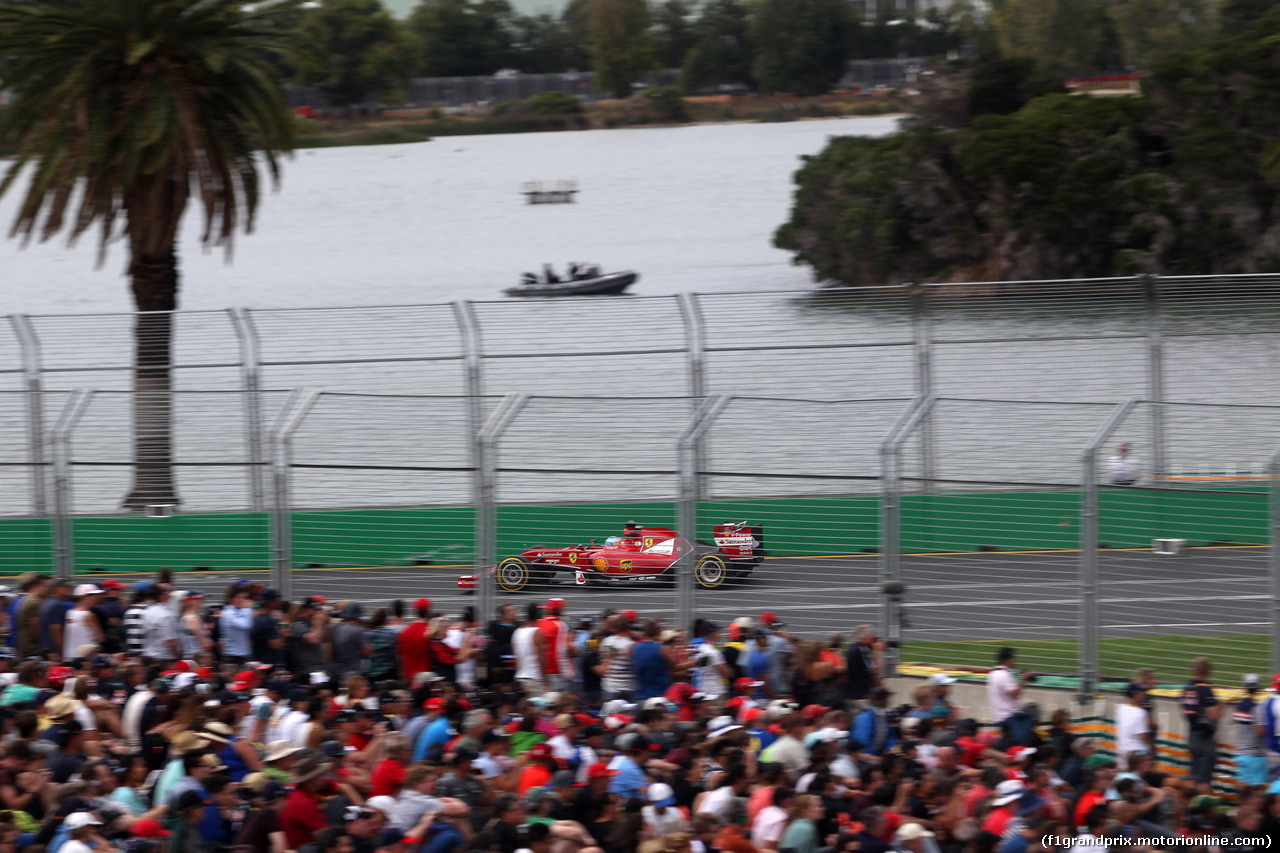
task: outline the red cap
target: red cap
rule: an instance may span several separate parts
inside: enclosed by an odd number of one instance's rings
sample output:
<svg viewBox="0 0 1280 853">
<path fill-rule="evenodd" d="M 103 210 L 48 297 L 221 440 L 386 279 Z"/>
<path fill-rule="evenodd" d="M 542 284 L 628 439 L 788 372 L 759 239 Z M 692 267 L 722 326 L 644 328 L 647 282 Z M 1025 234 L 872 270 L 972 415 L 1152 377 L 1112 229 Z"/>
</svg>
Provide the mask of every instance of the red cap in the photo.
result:
<svg viewBox="0 0 1280 853">
<path fill-rule="evenodd" d="M 208 680 L 212 678 L 212 670 L 208 667 L 201 667 L 196 670 L 197 677 L 201 680 Z"/>
<path fill-rule="evenodd" d="M 100 582 L 100 587 L 104 589 L 113 589 L 118 590 L 127 588 L 125 584 L 118 580 L 111 579 Z"/>
<path fill-rule="evenodd" d="M 149 818 L 146 818 L 135 821 L 130 827 L 129 831 L 133 838 L 168 837 L 173 833 L 166 829 L 156 820 Z"/>
<path fill-rule="evenodd" d="M 178 660 L 175 664 L 175 669 L 180 673 L 187 673 L 192 671 L 192 667 L 191 662 L 184 660 Z"/>
<path fill-rule="evenodd" d="M 772 625 L 780 622 L 775 613 L 771 612 L 765 612 L 761 614 L 761 622 L 766 625 Z"/>
<path fill-rule="evenodd" d="M 638 613 L 634 610 L 627 609 L 622 613 L 623 617 L 630 622 L 634 622 L 638 620 Z"/>
<path fill-rule="evenodd" d="M 726 701 L 723 706 L 725 712 L 735 717 L 739 715 L 742 706 L 747 699 L 740 697 L 734 697 Z"/>
<path fill-rule="evenodd" d="M 588 779 L 592 780 L 615 777 L 619 771 L 609 769 L 605 763 L 594 763 L 588 770 Z"/>
<path fill-rule="evenodd" d="M 750 724 L 764 716 L 766 712 L 762 709 L 757 707 L 752 707 L 743 712 L 742 716 L 743 722 Z"/>
<path fill-rule="evenodd" d="M 815 704 L 811 704 L 803 708 L 801 713 L 807 720 L 812 721 L 816 720 L 829 711 L 828 707 Z"/>
<path fill-rule="evenodd" d="M 429 697 L 423 704 L 423 708 L 429 711 L 441 711 L 446 707 L 446 703 L 444 699 L 440 697 Z"/>
<path fill-rule="evenodd" d="M 68 678 L 75 674 L 74 668 L 63 666 L 56 666 L 50 668 L 46 674 L 46 682 L 50 684 L 63 685 Z"/>
<path fill-rule="evenodd" d="M 1028 757 L 1032 756 L 1036 753 L 1036 749 L 1022 746 L 1015 746 L 1009 748 L 1006 752 L 1008 759 L 1012 762 L 1017 763 Z"/>
<path fill-rule="evenodd" d="M 679 704 L 687 703 L 695 691 L 691 684 L 687 682 L 678 682 L 668 691 L 667 698 Z"/>
<path fill-rule="evenodd" d="M 546 609 L 553 612 L 559 612 L 566 603 L 566 599 L 556 597 L 548 600 L 546 604 Z"/>
<path fill-rule="evenodd" d="M 415 605 L 415 610 L 430 610 L 431 606 L 431 602 L 430 599 L 424 597 L 416 600 Z"/>
<path fill-rule="evenodd" d="M 256 684 L 257 680 L 257 675 L 255 672 L 246 670 L 238 673 L 235 677 L 233 683 L 237 690 L 243 690 Z"/>
<path fill-rule="evenodd" d="M 514 720 L 506 725 L 506 732 L 509 734 L 513 734 L 520 730 L 521 720 Z"/>
<path fill-rule="evenodd" d="M 1274 690 L 1280 691 L 1280 673 L 1276 673 L 1271 683 L 1271 689 Z"/>
<path fill-rule="evenodd" d="M 759 686 L 762 684 L 748 677 L 740 677 L 733 682 L 734 689 L 741 691 L 747 691 Z"/>
<path fill-rule="evenodd" d="M 529 755 L 532 760 L 545 760 L 552 757 L 551 747 L 544 743 L 537 743 L 528 750 Z"/>
</svg>

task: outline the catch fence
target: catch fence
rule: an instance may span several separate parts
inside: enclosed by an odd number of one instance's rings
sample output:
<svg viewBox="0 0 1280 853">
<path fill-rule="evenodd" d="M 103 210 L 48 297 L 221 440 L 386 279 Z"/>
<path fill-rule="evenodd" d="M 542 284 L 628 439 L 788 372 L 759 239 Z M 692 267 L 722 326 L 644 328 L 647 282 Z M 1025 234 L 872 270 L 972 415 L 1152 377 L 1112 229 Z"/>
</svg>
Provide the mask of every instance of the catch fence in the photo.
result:
<svg viewBox="0 0 1280 853">
<path fill-rule="evenodd" d="M 1280 569 L 1271 564 L 1280 500 L 1272 490 L 1280 441 L 1280 374 L 1271 363 L 1280 335 L 1280 283 L 1270 277 L 939 285 L 777 294 L 723 294 L 534 302 L 516 301 L 380 308 L 182 312 L 173 315 L 172 391 L 164 392 L 177 504 L 129 514 L 120 509 L 138 462 L 157 464 L 135 431 L 141 398 L 133 389 L 133 316 L 10 317 L 0 348 L 0 570 L 124 575 L 172 568 L 193 586 L 213 591 L 257 571 L 293 599 L 310 593 L 377 604 L 428 596 L 444 610 L 539 598 L 496 590 L 485 573 L 473 598 L 456 581 L 526 549 L 603 541 L 630 519 L 708 543 L 714 525 L 748 521 L 759 528 L 765 557 L 747 576 L 702 589 L 688 557 L 666 581 L 617 587 L 557 586 L 580 616 L 625 608 L 687 624 L 695 614 L 721 623 L 771 610 L 808 638 L 869 624 L 887 638 L 890 664 L 989 665 L 1001 644 L 1017 646 L 1027 667 L 1099 680 L 1148 666 L 1177 681 L 1196 652 L 1214 655 L 1224 675 L 1280 667 Z M 1109 459 L 1121 441 L 1133 446 L 1141 473 L 1135 485 L 1111 485 Z M 1154 540 L 1186 540 L 1169 556 L 1152 551 Z"/>
</svg>

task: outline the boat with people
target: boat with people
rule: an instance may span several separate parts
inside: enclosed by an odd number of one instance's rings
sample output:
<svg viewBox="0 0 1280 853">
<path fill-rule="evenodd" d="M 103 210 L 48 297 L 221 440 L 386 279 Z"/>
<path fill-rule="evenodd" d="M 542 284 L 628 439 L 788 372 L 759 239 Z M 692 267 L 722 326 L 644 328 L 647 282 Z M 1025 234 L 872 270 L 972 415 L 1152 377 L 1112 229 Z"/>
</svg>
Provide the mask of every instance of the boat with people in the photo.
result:
<svg viewBox="0 0 1280 853">
<path fill-rule="evenodd" d="M 504 290 L 505 295 L 513 297 L 546 297 L 602 295 L 620 295 L 639 278 L 638 272 L 628 271 L 604 274 L 599 265 L 576 263 L 570 263 L 566 276 L 561 278 L 549 264 L 544 264 L 542 277 L 530 272 L 523 274 L 520 285 Z"/>
</svg>

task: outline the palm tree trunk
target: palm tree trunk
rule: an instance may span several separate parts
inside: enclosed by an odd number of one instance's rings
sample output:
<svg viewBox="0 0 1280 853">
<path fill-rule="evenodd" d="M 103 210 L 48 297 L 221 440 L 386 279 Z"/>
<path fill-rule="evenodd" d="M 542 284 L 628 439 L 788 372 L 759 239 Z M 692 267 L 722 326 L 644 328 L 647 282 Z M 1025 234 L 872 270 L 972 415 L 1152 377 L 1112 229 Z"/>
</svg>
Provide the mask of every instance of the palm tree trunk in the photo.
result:
<svg viewBox="0 0 1280 853">
<path fill-rule="evenodd" d="M 122 504 L 128 509 L 139 510 L 150 504 L 178 504 L 178 499 L 173 476 L 171 370 L 173 313 L 177 304 L 178 279 L 176 254 L 172 243 L 165 251 L 149 255 L 134 252 L 129 271 L 137 314 L 135 327 L 134 436 L 134 485 Z"/>
</svg>

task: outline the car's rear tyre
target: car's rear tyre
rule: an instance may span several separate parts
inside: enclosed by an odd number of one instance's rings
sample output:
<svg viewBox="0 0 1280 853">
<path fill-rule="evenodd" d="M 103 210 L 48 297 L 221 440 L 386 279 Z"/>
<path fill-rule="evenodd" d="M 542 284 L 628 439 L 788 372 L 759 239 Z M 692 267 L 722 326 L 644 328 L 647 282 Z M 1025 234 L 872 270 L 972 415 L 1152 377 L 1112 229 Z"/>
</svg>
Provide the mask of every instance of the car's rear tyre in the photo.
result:
<svg viewBox="0 0 1280 853">
<path fill-rule="evenodd" d="M 519 592 L 525 589 L 531 581 L 531 573 L 529 564 L 523 559 L 519 557 L 510 557 L 501 561 L 497 566 L 496 577 L 499 588 L 507 592 Z"/>
<path fill-rule="evenodd" d="M 695 579 L 699 586 L 705 589 L 714 589 L 724 584 L 729 574 L 726 561 L 717 555 L 705 555 L 699 559 L 695 565 L 694 573 Z"/>
</svg>

